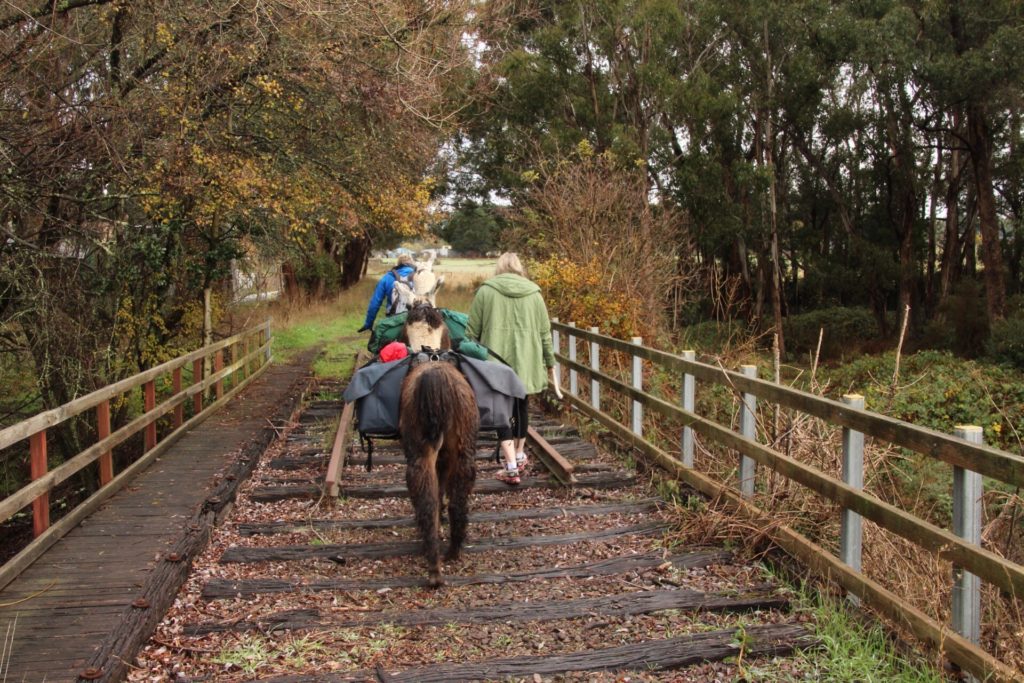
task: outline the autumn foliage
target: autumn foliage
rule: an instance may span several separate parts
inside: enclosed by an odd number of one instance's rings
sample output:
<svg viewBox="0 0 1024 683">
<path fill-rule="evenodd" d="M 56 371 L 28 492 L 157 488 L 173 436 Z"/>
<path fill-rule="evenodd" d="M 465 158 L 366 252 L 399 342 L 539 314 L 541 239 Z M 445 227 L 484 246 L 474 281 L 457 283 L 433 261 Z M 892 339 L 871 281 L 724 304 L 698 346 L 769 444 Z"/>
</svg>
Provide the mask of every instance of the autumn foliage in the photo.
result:
<svg viewBox="0 0 1024 683">
<path fill-rule="evenodd" d="M 686 251 L 685 233 L 680 215 L 664 207 L 652 206 L 647 199 L 646 171 L 635 164 L 627 165 L 610 153 L 595 155 L 588 145 L 582 144 L 569 156 L 532 171 L 509 237 L 531 256 L 536 263 L 531 274 L 544 289 L 551 314 L 581 327 L 598 326 L 606 333 L 621 337 L 649 336 L 661 327 L 669 310 L 665 307 L 695 269 Z"/>
</svg>

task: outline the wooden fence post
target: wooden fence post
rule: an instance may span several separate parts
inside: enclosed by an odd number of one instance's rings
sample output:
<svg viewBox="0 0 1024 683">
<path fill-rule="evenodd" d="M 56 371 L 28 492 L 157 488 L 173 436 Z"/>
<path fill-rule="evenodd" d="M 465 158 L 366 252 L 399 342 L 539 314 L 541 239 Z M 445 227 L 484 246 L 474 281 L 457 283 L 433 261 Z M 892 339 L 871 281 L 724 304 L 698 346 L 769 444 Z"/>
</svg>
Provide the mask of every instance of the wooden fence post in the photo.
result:
<svg viewBox="0 0 1024 683">
<path fill-rule="evenodd" d="M 271 359 L 271 346 L 270 342 L 273 336 L 269 319 L 265 325 L 265 327 L 260 330 L 259 339 L 260 347 L 266 345 L 266 349 L 264 353 L 264 361 L 261 365 L 269 363 Z"/>
<path fill-rule="evenodd" d="M 983 480 L 981 474 L 958 466 L 953 466 L 953 532 L 972 544 L 981 544 Z M 953 572 L 954 584 L 952 594 L 952 623 L 954 630 L 972 643 L 978 643 L 980 639 L 981 598 L 979 577 L 955 566 Z M 956 426 L 954 435 L 976 444 L 983 444 L 983 429 L 978 426 Z"/>
<path fill-rule="evenodd" d="M 681 460 L 683 465 L 690 468 L 694 467 L 694 434 L 692 428 L 685 425 L 682 430 L 681 441 Z M 695 378 L 692 374 L 684 373 L 682 391 L 682 409 L 692 414 L 695 410 Z M 684 350 L 681 354 L 685 360 L 694 361 L 696 357 L 695 350 Z"/>
<path fill-rule="evenodd" d="M 247 337 L 244 342 L 244 350 L 243 357 L 246 359 L 243 365 L 243 377 L 247 379 L 254 371 L 252 367 L 252 359 L 248 358 L 253 349 L 253 345 L 254 337 Z"/>
<path fill-rule="evenodd" d="M 175 368 L 172 374 L 172 393 L 176 396 L 182 392 L 182 367 Z M 180 403 L 174 408 L 173 423 L 173 427 L 176 429 L 182 425 L 184 420 L 184 405 Z"/>
<path fill-rule="evenodd" d="M 97 428 L 98 440 L 102 440 L 110 436 L 111 430 L 110 405 L 109 398 L 96 406 Z M 99 459 L 99 470 L 101 486 L 110 482 L 113 478 L 112 452 L 108 450 L 103 453 Z"/>
<path fill-rule="evenodd" d="M 203 381 L 204 358 L 199 358 L 193 361 L 193 384 L 197 384 Z M 203 397 L 204 391 L 197 391 L 193 398 L 194 415 L 203 411 Z"/>
<path fill-rule="evenodd" d="M 743 393 L 741 400 L 740 431 L 743 437 L 756 441 L 756 395 Z M 741 454 L 739 469 L 739 486 L 741 495 L 746 498 L 750 498 L 754 496 L 756 465 L 754 460 Z M 755 379 L 757 375 L 757 365 L 742 365 L 741 370 L 742 374 Z"/>
<path fill-rule="evenodd" d="M 46 474 L 48 470 L 47 449 L 47 439 L 46 430 L 42 430 L 30 436 L 30 471 L 31 479 L 35 480 Z M 49 491 L 40 495 L 32 502 L 33 514 L 33 523 L 34 535 L 38 537 L 50 527 Z"/>
<path fill-rule="evenodd" d="M 593 340 L 590 344 L 590 368 L 596 372 L 600 370 L 599 356 L 600 344 Z M 596 379 L 591 379 L 591 405 L 596 410 L 600 410 L 600 382 Z M 595 334 L 599 333 L 599 327 L 590 327 L 589 331 Z"/>
<path fill-rule="evenodd" d="M 224 357 L 223 350 L 221 349 L 215 353 L 214 362 L 214 373 L 220 372 L 224 366 Z M 215 384 L 215 398 L 219 401 L 223 396 L 223 378 L 218 378 Z"/>
<path fill-rule="evenodd" d="M 568 357 L 570 361 L 577 362 L 577 337 L 571 333 L 568 336 Z M 571 395 L 578 396 L 578 374 L 576 370 L 570 367 L 569 376 L 569 391 Z M 568 322 L 569 327 L 576 327 L 576 322 Z"/>
<path fill-rule="evenodd" d="M 839 556 L 842 561 L 856 571 L 861 572 L 862 544 L 862 517 L 854 511 L 844 508 L 841 513 L 840 548 Z M 842 431 L 843 456 L 842 471 L 843 482 L 849 486 L 859 490 L 863 490 L 863 465 L 864 437 L 863 433 L 844 427 Z M 842 395 L 842 402 L 854 408 L 863 409 L 865 405 L 864 397 L 857 394 Z M 850 595 L 851 600 L 856 604 L 860 602 L 858 597 Z"/>
<path fill-rule="evenodd" d="M 143 385 L 144 393 L 144 410 L 147 414 L 155 409 L 156 405 L 155 384 L 155 380 L 151 380 Z M 157 425 L 155 420 L 146 425 L 144 433 L 144 451 L 148 451 L 155 447 L 157 442 Z"/>
<path fill-rule="evenodd" d="M 639 436 L 642 435 L 643 406 L 639 401 L 633 400 L 631 414 L 632 432 Z M 642 360 L 638 355 L 633 355 L 632 360 L 632 387 L 638 390 L 642 389 Z M 635 345 L 642 345 L 643 342 L 642 337 L 632 337 L 631 341 Z"/>
</svg>

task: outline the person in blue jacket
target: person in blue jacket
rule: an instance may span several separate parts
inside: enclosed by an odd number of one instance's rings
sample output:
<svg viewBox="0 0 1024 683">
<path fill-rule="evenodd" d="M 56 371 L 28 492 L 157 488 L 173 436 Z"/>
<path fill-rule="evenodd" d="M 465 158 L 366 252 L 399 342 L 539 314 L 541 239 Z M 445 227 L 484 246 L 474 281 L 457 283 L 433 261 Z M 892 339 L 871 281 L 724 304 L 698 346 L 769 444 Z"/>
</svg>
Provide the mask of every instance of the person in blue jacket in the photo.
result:
<svg viewBox="0 0 1024 683">
<path fill-rule="evenodd" d="M 400 254 L 397 265 L 382 276 L 377 284 L 367 310 L 364 324 L 357 332 L 371 330 L 379 309 L 382 304 L 386 305 L 386 315 L 392 315 L 400 311 L 395 310 L 393 297 L 395 281 L 399 278 L 406 279 L 411 277 L 415 272 L 415 265 L 412 257 L 407 254 Z"/>
</svg>

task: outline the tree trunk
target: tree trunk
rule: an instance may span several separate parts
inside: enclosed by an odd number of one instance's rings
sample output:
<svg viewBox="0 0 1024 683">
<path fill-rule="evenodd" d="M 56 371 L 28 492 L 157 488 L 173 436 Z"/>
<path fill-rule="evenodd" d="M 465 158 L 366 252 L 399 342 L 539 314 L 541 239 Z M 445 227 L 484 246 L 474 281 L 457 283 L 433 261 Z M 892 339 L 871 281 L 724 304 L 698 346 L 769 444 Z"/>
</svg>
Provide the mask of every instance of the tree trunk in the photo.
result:
<svg viewBox="0 0 1024 683">
<path fill-rule="evenodd" d="M 341 283 L 342 289 L 347 289 L 357 283 L 364 273 L 372 245 L 370 237 L 367 231 L 363 231 L 362 233 L 350 239 L 345 246 L 342 257 L 342 266 Z"/>
<path fill-rule="evenodd" d="M 961 260 L 960 251 L 959 199 L 961 180 L 960 152 L 957 141 L 952 140 L 949 165 L 947 175 L 948 182 L 945 198 L 946 214 L 945 236 L 943 248 L 938 309 L 946 301 L 954 283 L 959 277 Z M 960 112 L 953 112 L 953 130 L 958 131 L 960 123 Z"/>
<path fill-rule="evenodd" d="M 935 281 L 937 257 L 937 197 L 941 183 L 942 159 L 943 150 L 940 136 L 937 141 L 937 151 L 934 170 L 934 178 L 929 192 L 928 225 L 928 247 L 925 271 L 926 275 L 924 299 L 925 301 L 926 317 L 930 317 L 935 308 Z"/>
<path fill-rule="evenodd" d="M 775 164 L 775 140 L 770 109 L 773 99 L 774 82 L 767 19 L 764 23 L 764 40 L 766 63 L 767 103 L 764 124 L 765 135 L 764 148 L 764 162 L 770 173 L 769 198 L 770 220 L 770 279 L 773 320 L 779 356 L 784 358 L 785 352 L 782 317 L 782 281 L 778 227 L 777 186 L 778 174 Z"/>
<path fill-rule="evenodd" d="M 984 280 L 986 288 L 986 310 L 990 324 L 1005 317 L 1005 288 L 1004 267 L 992 175 L 991 134 L 984 107 L 975 103 L 967 109 L 968 136 L 972 157 L 982 245 L 981 253 L 984 266 Z"/>
</svg>

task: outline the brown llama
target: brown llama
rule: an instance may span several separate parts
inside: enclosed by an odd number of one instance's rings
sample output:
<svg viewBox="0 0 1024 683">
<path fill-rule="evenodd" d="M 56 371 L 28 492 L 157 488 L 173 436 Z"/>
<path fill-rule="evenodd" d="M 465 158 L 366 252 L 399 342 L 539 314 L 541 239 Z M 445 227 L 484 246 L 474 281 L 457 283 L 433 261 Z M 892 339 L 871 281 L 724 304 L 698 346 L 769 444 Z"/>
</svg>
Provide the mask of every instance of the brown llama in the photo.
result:
<svg viewBox="0 0 1024 683">
<path fill-rule="evenodd" d="M 416 523 L 423 542 L 430 587 L 443 586 L 440 556 L 440 518 L 443 501 L 447 498 L 450 543 L 445 559 L 451 561 L 458 559 L 466 537 L 469 501 L 476 475 L 475 455 L 479 418 L 474 392 L 460 370 L 451 362 L 430 359 L 439 357 L 433 351 L 450 348 L 447 328 L 440 313 L 428 304 L 421 303 L 410 309 L 402 337 L 416 352 L 426 348 L 430 350 L 413 357 L 412 366 L 401 387 L 399 431 L 406 462 L 406 483 L 415 512 Z"/>
</svg>

